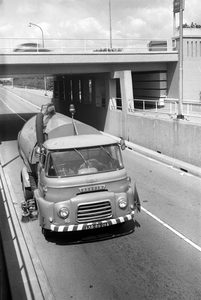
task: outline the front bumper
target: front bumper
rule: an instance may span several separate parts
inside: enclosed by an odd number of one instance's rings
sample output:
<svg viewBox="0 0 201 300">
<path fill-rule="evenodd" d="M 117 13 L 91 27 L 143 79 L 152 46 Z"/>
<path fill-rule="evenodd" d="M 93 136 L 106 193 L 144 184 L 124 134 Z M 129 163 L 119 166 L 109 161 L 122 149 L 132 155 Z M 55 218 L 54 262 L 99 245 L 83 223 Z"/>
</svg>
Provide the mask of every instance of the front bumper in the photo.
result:
<svg viewBox="0 0 201 300">
<path fill-rule="evenodd" d="M 60 225 L 50 224 L 50 230 L 56 232 L 66 232 L 79 231 L 93 229 L 101 228 L 119 224 L 133 219 L 134 217 L 134 211 L 133 211 L 129 214 L 128 214 L 125 216 L 113 219 L 104 220 L 104 221 L 90 223 L 75 225 Z"/>
</svg>

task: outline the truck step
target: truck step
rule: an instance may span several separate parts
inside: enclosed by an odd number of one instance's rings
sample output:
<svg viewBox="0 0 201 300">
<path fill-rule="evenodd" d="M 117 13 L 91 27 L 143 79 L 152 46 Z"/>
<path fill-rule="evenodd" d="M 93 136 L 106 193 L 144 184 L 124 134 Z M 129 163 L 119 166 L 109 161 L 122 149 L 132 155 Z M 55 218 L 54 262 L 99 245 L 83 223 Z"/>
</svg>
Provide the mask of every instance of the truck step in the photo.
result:
<svg viewBox="0 0 201 300">
<path fill-rule="evenodd" d="M 29 178 L 32 191 L 34 191 L 37 187 L 37 178 L 36 173 L 30 172 L 29 173 Z"/>
</svg>

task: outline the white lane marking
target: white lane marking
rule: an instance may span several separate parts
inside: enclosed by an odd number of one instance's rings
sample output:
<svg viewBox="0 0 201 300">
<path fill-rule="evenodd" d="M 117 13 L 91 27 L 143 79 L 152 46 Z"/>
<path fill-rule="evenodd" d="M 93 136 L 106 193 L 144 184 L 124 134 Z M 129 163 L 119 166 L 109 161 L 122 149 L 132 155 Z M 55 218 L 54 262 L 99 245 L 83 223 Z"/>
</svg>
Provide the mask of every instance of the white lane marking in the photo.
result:
<svg viewBox="0 0 201 300">
<path fill-rule="evenodd" d="M 21 119 L 25 122 L 27 121 L 23 118 L 12 109 L 9 105 L 4 102 L 6 101 L 2 101 L 4 100 L 0 98 L 0 99 L 4 104 L 6 106 L 15 114 Z"/>
<path fill-rule="evenodd" d="M 150 216 L 158 222 L 171 231 L 176 235 L 182 239 L 196 249 L 201 252 L 201 247 L 196 244 L 182 234 L 180 233 L 172 227 L 154 215 L 146 209 L 142 207 L 141 208 L 144 212 Z"/>
<path fill-rule="evenodd" d="M 40 107 L 39 106 L 32 103 L 28 101 L 16 94 L 11 91 L 6 89 L 7 92 L 12 94 L 21 100 L 30 105 L 39 110 L 40 110 Z"/>
</svg>

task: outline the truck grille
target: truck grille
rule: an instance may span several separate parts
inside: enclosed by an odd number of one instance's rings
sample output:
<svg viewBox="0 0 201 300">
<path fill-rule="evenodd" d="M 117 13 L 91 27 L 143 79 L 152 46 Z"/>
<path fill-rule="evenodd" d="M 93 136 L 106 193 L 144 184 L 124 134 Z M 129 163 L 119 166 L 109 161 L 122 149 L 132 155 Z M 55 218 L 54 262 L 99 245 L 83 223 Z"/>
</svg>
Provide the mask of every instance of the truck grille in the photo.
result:
<svg viewBox="0 0 201 300">
<path fill-rule="evenodd" d="M 86 204 L 82 204 L 78 206 L 77 217 L 77 221 L 80 223 L 85 223 L 99 221 L 111 218 L 112 216 L 112 210 L 111 205 L 109 201 L 100 201 L 102 202 L 90 203 Z"/>
</svg>

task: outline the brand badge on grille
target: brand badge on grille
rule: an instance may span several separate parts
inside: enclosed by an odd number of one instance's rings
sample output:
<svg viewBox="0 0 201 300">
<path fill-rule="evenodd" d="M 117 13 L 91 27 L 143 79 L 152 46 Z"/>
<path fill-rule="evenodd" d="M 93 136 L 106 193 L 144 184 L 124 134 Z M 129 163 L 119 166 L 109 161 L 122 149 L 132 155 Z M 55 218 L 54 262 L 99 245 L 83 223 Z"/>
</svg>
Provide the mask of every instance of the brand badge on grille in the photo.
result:
<svg viewBox="0 0 201 300">
<path fill-rule="evenodd" d="M 80 192 L 85 192 L 96 191 L 105 190 L 105 185 L 101 185 L 97 186 L 92 186 L 79 188 Z"/>
</svg>

